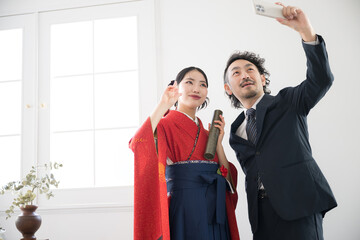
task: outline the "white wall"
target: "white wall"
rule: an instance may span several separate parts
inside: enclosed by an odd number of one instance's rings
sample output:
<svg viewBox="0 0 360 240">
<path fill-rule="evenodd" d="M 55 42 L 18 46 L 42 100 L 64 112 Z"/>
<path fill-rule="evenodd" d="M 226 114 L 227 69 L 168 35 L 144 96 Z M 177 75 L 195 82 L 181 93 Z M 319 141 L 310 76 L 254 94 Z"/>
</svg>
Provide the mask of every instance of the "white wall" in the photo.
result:
<svg viewBox="0 0 360 240">
<path fill-rule="evenodd" d="M 266 59 L 265 65 L 270 72 L 270 88 L 274 95 L 283 87 L 296 85 L 305 79 L 306 66 L 300 38 L 296 32 L 279 24 L 275 20 L 255 15 L 251 0 L 160 0 L 160 33 L 161 46 L 160 50 L 161 76 L 163 87 L 183 68 L 190 65 L 197 65 L 206 72 L 209 79 L 209 90 L 210 104 L 208 108 L 199 112 L 199 116 L 207 123 L 211 121 L 213 110 L 217 108 L 223 109 L 227 124 L 227 131 L 239 112 L 230 106 L 230 103 L 223 90 L 222 75 L 227 59 L 234 50 L 248 50 L 256 52 Z M 359 202 L 360 194 L 359 186 L 360 180 L 360 159 L 358 134 L 360 134 L 360 115 L 357 106 L 360 102 L 360 80 L 357 76 L 360 63 L 360 13 L 360 1 L 356 0 L 337 1 L 333 0 L 287 0 L 284 4 L 299 6 L 307 13 L 316 31 L 324 37 L 326 44 L 335 81 L 329 92 L 311 112 L 308 119 L 310 138 L 315 158 L 331 186 L 339 206 L 327 214 L 324 220 L 324 234 L 326 240 L 336 240 L 340 239 L 353 240 L 360 239 L 360 206 Z M 237 219 L 242 239 L 251 239 L 250 226 L 248 222 L 247 207 L 244 185 L 244 176 L 233 152 L 228 143 L 228 134 L 224 139 L 225 150 L 229 160 L 236 164 L 240 173 L 238 181 L 239 202 L 237 209 Z"/>
<path fill-rule="evenodd" d="M 275 95 L 282 87 L 299 84 L 305 77 L 305 59 L 298 34 L 292 30 L 278 24 L 275 20 L 255 15 L 250 0 L 156 0 L 156 6 L 159 89 L 160 94 L 170 80 L 174 78 L 179 70 L 190 65 L 200 66 L 207 74 L 209 79 L 209 87 L 210 107 L 198 113 L 204 123 L 210 122 L 214 108 L 223 109 L 228 131 L 231 123 L 239 112 L 231 107 L 229 102 L 223 91 L 222 74 L 227 59 L 234 50 L 248 50 L 256 52 L 266 59 L 266 66 L 270 73 L 270 88 Z M 346 239 L 355 240 L 360 238 L 360 207 L 358 203 L 360 198 L 359 184 L 360 182 L 358 141 L 360 116 L 356 106 L 360 99 L 357 92 L 360 87 L 360 81 L 357 76 L 357 70 L 360 65 L 359 57 L 360 27 L 360 1 L 356 0 L 301 0 L 289 0 L 284 3 L 301 7 L 308 15 L 316 31 L 323 36 L 327 44 L 332 70 L 335 76 L 335 81 L 333 86 L 324 98 L 311 112 L 308 121 L 314 156 L 331 185 L 338 202 L 339 206 L 327 214 L 324 223 L 325 239 L 330 240 Z M 51 210 L 38 210 L 43 218 L 43 224 L 37 235 L 39 239 L 47 237 L 53 240 L 90 239 L 94 240 L 119 239 L 132 239 L 133 223 L 132 206 L 110 208 L 105 207 Z M 247 216 L 247 206 L 244 188 L 244 176 L 232 150 L 228 145 L 228 133 L 224 140 L 225 149 L 229 160 L 237 165 L 239 173 L 237 219 L 242 240 L 252 239 Z M 21 238 L 14 226 L 14 218 L 3 223 L 8 231 L 8 239 L 12 240 Z M 339 122 L 345 120 L 345 125 Z"/>
</svg>

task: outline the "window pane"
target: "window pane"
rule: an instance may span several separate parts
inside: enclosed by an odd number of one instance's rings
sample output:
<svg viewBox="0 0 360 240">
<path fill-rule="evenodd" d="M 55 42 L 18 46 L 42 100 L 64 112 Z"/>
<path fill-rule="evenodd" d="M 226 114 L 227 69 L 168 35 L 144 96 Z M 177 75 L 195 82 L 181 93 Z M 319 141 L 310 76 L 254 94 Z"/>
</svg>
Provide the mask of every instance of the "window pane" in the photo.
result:
<svg viewBox="0 0 360 240">
<path fill-rule="evenodd" d="M 15 82 L 0 82 L 0 135 L 21 134 L 21 84 L 20 80 Z"/>
<path fill-rule="evenodd" d="M 95 75 L 95 123 L 97 128 L 124 127 L 135 126 L 139 123 L 139 104 L 138 81 L 138 76 L 137 72 L 122 72 L 124 73 L 107 74 Z"/>
<path fill-rule="evenodd" d="M 12 181 L 20 180 L 20 172 L 21 150 L 21 136 L 12 136 L 10 137 L 0 137 L 0 150 L 1 148 L 0 155 L 0 169 L 0 187 L 9 182 Z"/>
<path fill-rule="evenodd" d="M 93 129 L 93 77 L 92 76 L 66 77 L 53 79 L 51 86 L 51 126 L 52 132 L 57 131 L 79 130 L 86 129 Z"/>
<path fill-rule="evenodd" d="M 131 129 L 115 130 L 96 131 L 96 142 L 95 146 L 96 160 L 96 174 L 95 178 L 97 187 L 104 186 L 118 186 L 133 185 L 134 171 L 133 154 L 129 148 L 128 143 L 130 139 L 135 133 L 136 129 L 135 128 Z"/>
<path fill-rule="evenodd" d="M 57 179 L 61 179 L 59 187 L 64 188 L 89 187 L 93 187 L 94 183 L 94 169 L 93 152 L 94 154 L 93 145 L 93 132 L 89 132 L 81 132 L 63 133 L 53 134 L 51 140 L 51 161 L 61 163 L 65 166 L 56 172 Z"/>
<path fill-rule="evenodd" d="M 22 44 L 22 29 L 13 29 L 11 30 L 6 30 L 0 31 L 0 64 L 1 68 L 0 75 L 0 82 L 3 81 L 14 80 L 18 80 L 22 79 L 22 49 L 23 51 Z"/>
<path fill-rule="evenodd" d="M 137 69 L 138 66 L 137 51 L 138 44 L 137 39 L 137 20 L 135 16 L 127 17 L 112 19 L 94 20 L 94 38 L 95 60 L 94 58 L 95 66 L 95 72 L 106 72 Z"/>
<path fill-rule="evenodd" d="M 93 24 L 91 20 L 86 22 L 79 22 L 53 25 L 51 29 L 51 68 L 52 76 L 72 75 L 81 74 L 87 74 L 93 72 Z"/>
<path fill-rule="evenodd" d="M 130 17 L 51 25 L 51 99 L 50 104 L 51 134 L 51 161 L 57 161 L 63 163 L 64 167 L 61 171 L 63 176 L 61 186 L 63 188 L 105 186 L 133 185 L 133 157 L 127 146 L 130 138 L 135 132 L 134 126 L 139 124 L 139 85 L 137 65 L 138 66 L 137 17 Z M 122 168 L 131 169 L 126 174 L 119 174 Z"/>
</svg>

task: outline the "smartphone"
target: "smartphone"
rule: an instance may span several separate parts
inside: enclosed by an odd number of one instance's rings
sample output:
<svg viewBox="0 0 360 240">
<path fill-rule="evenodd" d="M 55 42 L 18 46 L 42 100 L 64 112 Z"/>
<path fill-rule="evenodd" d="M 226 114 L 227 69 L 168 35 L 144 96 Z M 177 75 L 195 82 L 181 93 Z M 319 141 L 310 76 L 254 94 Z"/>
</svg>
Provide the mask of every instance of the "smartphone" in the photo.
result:
<svg viewBox="0 0 360 240">
<path fill-rule="evenodd" d="M 284 18 L 282 11 L 283 7 L 274 3 L 267 2 L 262 0 L 253 0 L 253 2 L 256 14 L 269 17 L 276 18 Z"/>
</svg>

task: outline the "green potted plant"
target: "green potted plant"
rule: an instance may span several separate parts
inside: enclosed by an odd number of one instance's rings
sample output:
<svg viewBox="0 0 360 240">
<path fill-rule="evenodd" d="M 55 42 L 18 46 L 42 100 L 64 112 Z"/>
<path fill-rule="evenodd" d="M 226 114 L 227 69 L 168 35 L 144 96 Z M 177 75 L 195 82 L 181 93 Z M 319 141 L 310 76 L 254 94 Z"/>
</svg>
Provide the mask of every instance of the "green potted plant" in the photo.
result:
<svg viewBox="0 0 360 240">
<path fill-rule="evenodd" d="M 36 198 L 37 194 L 45 194 L 48 199 L 54 196 L 50 188 L 51 186 L 58 187 L 59 183 L 55 178 L 53 174 L 48 172 L 42 177 L 37 176 L 38 168 L 33 166 L 29 172 L 22 180 L 18 181 L 14 181 L 10 182 L 4 186 L 0 190 L 0 194 L 4 194 L 7 192 L 11 192 L 15 196 L 12 203 L 9 208 L 5 211 L 6 215 L 6 219 L 10 218 L 14 211 L 17 206 L 22 210 L 22 214 L 20 214 L 16 221 L 16 226 L 23 235 L 24 236 L 23 240 L 29 239 L 33 239 L 35 238 L 34 234 L 39 228 L 41 224 L 41 217 L 37 214 L 35 212 L 37 208 L 33 203 Z M 46 170 L 58 169 L 64 165 L 57 163 L 44 164 Z"/>
</svg>

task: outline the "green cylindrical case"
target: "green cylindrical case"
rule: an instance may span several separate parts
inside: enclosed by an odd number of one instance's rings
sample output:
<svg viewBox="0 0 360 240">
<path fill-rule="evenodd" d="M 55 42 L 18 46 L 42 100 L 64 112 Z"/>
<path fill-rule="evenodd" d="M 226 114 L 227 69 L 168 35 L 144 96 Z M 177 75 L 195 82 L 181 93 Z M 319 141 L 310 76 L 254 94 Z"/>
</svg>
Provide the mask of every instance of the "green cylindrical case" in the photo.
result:
<svg viewBox="0 0 360 240">
<path fill-rule="evenodd" d="M 214 111 L 214 113 L 209 134 L 207 143 L 204 155 L 205 159 L 210 160 L 211 160 L 215 157 L 216 149 L 219 133 L 220 130 L 214 126 L 214 121 L 219 120 L 220 120 L 219 114 L 220 115 L 222 115 L 222 111 L 218 109 Z"/>
</svg>

